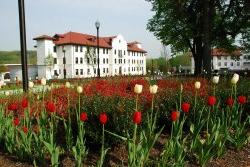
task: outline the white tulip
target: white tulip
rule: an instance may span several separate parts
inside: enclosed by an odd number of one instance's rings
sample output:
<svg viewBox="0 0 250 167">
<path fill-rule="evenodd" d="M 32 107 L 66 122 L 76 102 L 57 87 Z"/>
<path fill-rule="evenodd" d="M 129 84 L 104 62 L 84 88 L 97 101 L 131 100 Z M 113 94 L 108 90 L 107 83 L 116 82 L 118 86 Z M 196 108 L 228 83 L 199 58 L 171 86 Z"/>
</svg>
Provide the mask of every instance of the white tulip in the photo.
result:
<svg viewBox="0 0 250 167">
<path fill-rule="evenodd" d="M 149 90 L 150 88 L 150 93 L 152 94 L 156 94 L 158 89 L 158 86 L 157 85 L 154 85 L 150 86 Z"/>
<path fill-rule="evenodd" d="M 180 88 L 181 94 L 183 91 L 183 85 L 181 83 Z"/>
<path fill-rule="evenodd" d="M 41 80 L 41 85 L 45 86 L 46 84 L 46 80 L 47 79 L 43 78 Z"/>
<path fill-rule="evenodd" d="M 77 91 L 79 94 L 83 92 L 83 88 L 80 86 L 78 86 L 77 89 Z"/>
<path fill-rule="evenodd" d="M 34 83 L 31 81 L 30 80 L 28 86 L 29 84 L 29 88 L 33 88 L 34 87 Z"/>
<path fill-rule="evenodd" d="M 219 76 L 214 76 L 212 79 L 213 84 L 218 84 L 219 82 Z"/>
<path fill-rule="evenodd" d="M 134 92 L 137 94 L 140 94 L 142 91 L 143 86 L 138 84 L 136 84 L 134 88 Z"/>
<path fill-rule="evenodd" d="M 239 75 L 235 73 L 232 78 L 231 81 L 232 84 L 237 84 L 237 83 L 239 80 Z"/>
<path fill-rule="evenodd" d="M 8 92 L 7 90 L 5 93 L 6 96 L 9 96 L 10 94 L 9 90 Z"/>
<path fill-rule="evenodd" d="M 70 88 L 71 84 L 70 86 L 70 82 L 66 82 L 65 85 L 66 88 Z"/>
<path fill-rule="evenodd" d="M 195 89 L 200 89 L 201 85 L 202 84 L 198 81 L 196 81 L 195 84 Z"/>
</svg>

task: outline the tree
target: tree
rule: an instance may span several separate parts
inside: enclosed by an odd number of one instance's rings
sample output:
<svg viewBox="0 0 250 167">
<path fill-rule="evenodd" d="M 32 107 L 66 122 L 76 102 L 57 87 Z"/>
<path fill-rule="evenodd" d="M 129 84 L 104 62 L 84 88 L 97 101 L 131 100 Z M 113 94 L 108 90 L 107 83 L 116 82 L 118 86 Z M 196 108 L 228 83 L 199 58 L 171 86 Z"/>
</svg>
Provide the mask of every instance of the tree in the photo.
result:
<svg viewBox="0 0 250 167">
<path fill-rule="evenodd" d="M 164 45 L 171 45 L 172 50 L 176 51 L 191 50 L 195 63 L 195 75 L 201 74 L 203 68 L 210 73 L 211 69 L 211 47 L 220 47 L 232 49 L 235 49 L 234 43 L 238 34 L 242 34 L 245 34 L 246 30 L 250 25 L 249 18 L 249 0 L 146 0 L 152 3 L 152 9 L 155 13 L 153 17 L 149 21 L 147 27 L 157 38 L 161 40 Z M 246 37 L 242 35 L 242 39 Z"/>
<path fill-rule="evenodd" d="M 93 69 L 94 72 L 96 61 L 97 63 L 97 58 L 95 48 L 93 47 L 87 47 L 86 53 L 85 54 L 87 59 L 87 63 L 91 65 L 92 65 Z"/>
<path fill-rule="evenodd" d="M 53 69 L 54 65 L 54 58 L 50 52 L 49 52 L 47 57 L 45 57 L 44 62 L 45 66 L 49 68 L 50 72 L 50 76 L 51 74 L 51 70 Z"/>
</svg>

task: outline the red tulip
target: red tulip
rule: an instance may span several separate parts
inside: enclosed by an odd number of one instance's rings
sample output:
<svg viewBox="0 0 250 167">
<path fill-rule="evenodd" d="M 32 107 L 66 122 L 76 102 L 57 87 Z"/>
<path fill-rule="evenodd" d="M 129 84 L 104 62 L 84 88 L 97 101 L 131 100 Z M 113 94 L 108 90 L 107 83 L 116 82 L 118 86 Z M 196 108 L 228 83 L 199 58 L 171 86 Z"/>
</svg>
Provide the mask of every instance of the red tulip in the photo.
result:
<svg viewBox="0 0 250 167">
<path fill-rule="evenodd" d="M 171 116 L 171 120 L 174 121 L 175 121 L 179 118 L 180 114 L 178 111 L 172 111 Z"/>
<path fill-rule="evenodd" d="M 18 107 L 17 103 L 13 103 L 8 106 L 8 110 L 15 111 L 19 108 Z"/>
<path fill-rule="evenodd" d="M 23 131 L 26 135 L 28 133 L 28 129 L 25 125 L 23 128 Z"/>
<path fill-rule="evenodd" d="M 14 118 L 13 120 L 13 124 L 16 126 L 18 126 L 20 124 L 20 120 L 18 118 Z"/>
<path fill-rule="evenodd" d="M 28 100 L 25 98 L 23 98 L 21 104 L 21 105 L 23 109 L 28 107 Z"/>
<path fill-rule="evenodd" d="M 226 99 L 226 104 L 230 107 L 232 107 L 234 103 L 234 99 L 232 97 L 228 97 L 227 101 Z"/>
<path fill-rule="evenodd" d="M 208 99 L 208 105 L 210 106 L 214 106 L 216 102 L 216 97 L 214 96 L 209 96 Z"/>
<path fill-rule="evenodd" d="M 54 103 L 52 102 L 47 102 L 46 109 L 48 111 L 51 113 L 55 112 L 56 111 L 56 107 Z"/>
<path fill-rule="evenodd" d="M 99 120 L 101 124 L 105 125 L 107 123 L 108 117 L 106 113 L 101 113 L 99 117 Z"/>
<path fill-rule="evenodd" d="M 83 122 L 87 121 L 88 117 L 86 112 L 82 112 L 80 115 L 80 120 Z"/>
<path fill-rule="evenodd" d="M 188 113 L 190 109 L 190 104 L 186 102 L 184 102 L 181 107 L 183 112 Z"/>
<path fill-rule="evenodd" d="M 133 122 L 136 124 L 140 124 L 142 119 L 142 115 L 140 111 L 136 111 L 135 113 L 134 111 L 133 118 Z"/>
<path fill-rule="evenodd" d="M 241 104 L 245 104 L 247 101 L 246 96 L 238 96 L 238 103 Z"/>
</svg>

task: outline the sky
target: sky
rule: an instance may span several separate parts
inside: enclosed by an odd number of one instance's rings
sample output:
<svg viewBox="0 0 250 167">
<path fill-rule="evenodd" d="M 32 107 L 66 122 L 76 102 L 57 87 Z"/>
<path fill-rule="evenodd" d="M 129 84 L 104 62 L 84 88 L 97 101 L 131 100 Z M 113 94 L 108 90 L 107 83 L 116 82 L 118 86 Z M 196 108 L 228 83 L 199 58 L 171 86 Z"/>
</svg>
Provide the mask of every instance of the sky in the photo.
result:
<svg viewBox="0 0 250 167">
<path fill-rule="evenodd" d="M 147 22 L 154 14 L 151 10 L 151 4 L 143 0 L 25 0 L 26 28 L 26 32 L 27 48 L 34 50 L 35 41 L 32 41 L 34 37 L 45 34 L 52 36 L 57 33 L 64 33 L 70 31 L 96 35 L 95 21 L 98 19 L 101 25 L 100 30 L 100 36 L 110 36 L 122 34 L 126 41 L 130 42 L 135 40 L 141 42 L 144 49 L 148 51 L 148 57 L 159 57 L 162 49 L 160 41 L 155 38 L 153 34 L 146 29 Z M 18 0 L 0 0 L 0 50 L 20 50 L 20 45 L 19 23 L 18 14 Z"/>
</svg>

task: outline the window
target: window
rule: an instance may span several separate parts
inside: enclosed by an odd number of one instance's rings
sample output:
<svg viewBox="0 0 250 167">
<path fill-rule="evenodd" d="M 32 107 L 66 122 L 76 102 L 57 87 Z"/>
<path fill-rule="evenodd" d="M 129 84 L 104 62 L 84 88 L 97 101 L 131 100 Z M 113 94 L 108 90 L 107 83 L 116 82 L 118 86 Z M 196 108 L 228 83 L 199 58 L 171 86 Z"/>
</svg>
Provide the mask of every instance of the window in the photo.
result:
<svg viewBox="0 0 250 167">
<path fill-rule="evenodd" d="M 130 56 L 130 52 L 128 50 L 128 56 Z"/>
<path fill-rule="evenodd" d="M 109 69 L 107 68 L 106 67 L 106 72 L 109 73 Z"/>
<path fill-rule="evenodd" d="M 218 62 L 218 66 L 221 66 L 221 62 Z"/>
<path fill-rule="evenodd" d="M 105 49 L 103 47 L 103 54 L 105 54 Z"/>
<path fill-rule="evenodd" d="M 115 60 L 115 65 L 116 63 L 116 58 Z"/>
<path fill-rule="evenodd" d="M 84 47 L 80 46 L 80 52 L 83 52 L 83 48 Z"/>
<path fill-rule="evenodd" d="M 55 45 L 53 48 L 53 52 L 57 52 L 57 49 Z"/>
<path fill-rule="evenodd" d="M 221 60 L 221 57 L 218 57 L 218 60 Z"/>
<path fill-rule="evenodd" d="M 58 76 L 57 70 L 54 70 L 54 76 Z"/>
<path fill-rule="evenodd" d="M 83 75 L 83 69 L 80 69 L 80 75 Z"/>
<path fill-rule="evenodd" d="M 75 46 L 75 52 L 78 52 L 78 46 Z"/>
<path fill-rule="evenodd" d="M 90 59 L 88 57 L 87 59 L 87 64 L 89 64 L 90 63 Z"/>
<path fill-rule="evenodd" d="M 96 58 L 94 58 L 94 64 L 96 64 Z"/>
<path fill-rule="evenodd" d="M 124 56 L 126 53 L 124 49 L 124 51 Z"/>
<path fill-rule="evenodd" d="M 103 64 L 105 64 L 105 58 L 103 58 Z"/>
<path fill-rule="evenodd" d="M 128 72 L 130 72 L 130 67 L 128 67 Z"/>
<path fill-rule="evenodd" d="M 54 64 L 57 64 L 57 58 L 54 58 Z"/>
<path fill-rule="evenodd" d="M 124 58 L 124 65 L 126 61 Z"/>
<path fill-rule="evenodd" d="M 96 74 L 96 68 L 94 68 L 94 74 Z"/>
<path fill-rule="evenodd" d="M 106 54 L 108 54 L 108 49 L 106 49 Z"/>
<path fill-rule="evenodd" d="M 87 70 L 87 74 L 90 74 L 90 69 L 88 68 Z"/>
<path fill-rule="evenodd" d="M 240 66 L 240 62 L 237 62 L 237 66 Z"/>
<path fill-rule="evenodd" d="M 106 58 L 106 62 L 108 65 L 108 58 Z"/>
<path fill-rule="evenodd" d="M 103 68 L 103 73 L 105 73 L 105 68 Z"/>
<path fill-rule="evenodd" d="M 233 62 L 231 62 L 231 66 L 233 66 Z"/>
<path fill-rule="evenodd" d="M 115 48 L 114 53 L 116 56 L 116 50 Z"/>
<path fill-rule="evenodd" d="M 83 64 L 83 58 L 81 56 L 80 60 L 80 64 Z"/>
<path fill-rule="evenodd" d="M 130 58 L 128 61 L 129 65 L 130 63 Z"/>
<path fill-rule="evenodd" d="M 224 62 L 224 66 L 227 66 L 227 62 Z"/>
<path fill-rule="evenodd" d="M 227 57 L 225 55 L 224 60 L 227 60 Z"/>
<path fill-rule="evenodd" d="M 79 71 L 80 70 L 76 69 L 76 75 L 79 75 Z"/>
<path fill-rule="evenodd" d="M 75 63 L 78 64 L 78 57 L 75 58 Z"/>
</svg>

